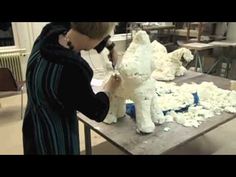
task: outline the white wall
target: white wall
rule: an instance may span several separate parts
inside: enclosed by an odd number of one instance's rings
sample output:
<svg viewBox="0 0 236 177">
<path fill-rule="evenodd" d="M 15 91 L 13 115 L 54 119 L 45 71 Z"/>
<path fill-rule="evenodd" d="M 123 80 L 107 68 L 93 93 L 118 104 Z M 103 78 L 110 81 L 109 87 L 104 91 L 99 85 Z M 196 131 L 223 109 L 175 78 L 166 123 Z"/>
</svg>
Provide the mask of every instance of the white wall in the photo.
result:
<svg viewBox="0 0 236 177">
<path fill-rule="evenodd" d="M 33 39 L 36 40 L 36 39 L 39 35 L 41 33 L 42 29 L 48 22 L 33 22 L 31 23 L 33 35 Z"/>
<path fill-rule="evenodd" d="M 37 37 L 47 22 L 39 22 L 41 23 L 35 22 L 13 22 L 12 24 L 14 37 L 15 41 L 15 48 L 22 48 L 26 49 L 26 55 L 24 59 L 23 57 L 21 63 L 22 65 L 23 79 L 25 79 L 26 68 L 28 59 L 30 53 L 34 42 Z"/>
<path fill-rule="evenodd" d="M 40 33 L 42 29 L 47 23 L 48 22 L 14 22 L 13 25 L 13 29 L 14 35 L 16 42 L 17 47 L 21 48 L 25 48 L 28 54 L 29 53 L 30 53 L 34 42 L 37 37 Z"/>
<path fill-rule="evenodd" d="M 236 22 L 230 22 L 228 26 L 227 36 L 227 40 L 229 40 L 236 41 Z"/>
</svg>

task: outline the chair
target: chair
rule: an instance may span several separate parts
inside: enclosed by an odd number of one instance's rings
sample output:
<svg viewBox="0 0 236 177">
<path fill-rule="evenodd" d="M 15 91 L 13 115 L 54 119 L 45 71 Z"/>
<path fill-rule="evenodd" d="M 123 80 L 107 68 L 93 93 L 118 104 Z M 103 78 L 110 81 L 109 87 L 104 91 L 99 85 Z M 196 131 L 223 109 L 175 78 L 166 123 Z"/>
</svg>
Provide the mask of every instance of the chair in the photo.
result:
<svg viewBox="0 0 236 177">
<path fill-rule="evenodd" d="M 197 26 L 198 27 L 197 38 L 197 42 L 200 42 L 201 40 L 202 31 L 203 27 L 203 22 L 194 22 L 196 23 L 192 22 L 194 23 L 187 23 L 187 34 L 186 38 L 188 38 L 185 40 L 189 41 L 190 39 L 190 30 L 192 26 L 195 27 Z"/>
<path fill-rule="evenodd" d="M 6 97 L 12 95 L 21 93 L 21 119 L 23 119 L 23 90 L 25 82 L 26 81 L 16 81 L 14 77 L 13 76 L 12 72 L 7 68 L 0 68 L 0 92 L 10 92 L 10 91 L 14 92 L 9 95 L 9 93 L 4 95 L 1 94 L 2 97 Z"/>
</svg>

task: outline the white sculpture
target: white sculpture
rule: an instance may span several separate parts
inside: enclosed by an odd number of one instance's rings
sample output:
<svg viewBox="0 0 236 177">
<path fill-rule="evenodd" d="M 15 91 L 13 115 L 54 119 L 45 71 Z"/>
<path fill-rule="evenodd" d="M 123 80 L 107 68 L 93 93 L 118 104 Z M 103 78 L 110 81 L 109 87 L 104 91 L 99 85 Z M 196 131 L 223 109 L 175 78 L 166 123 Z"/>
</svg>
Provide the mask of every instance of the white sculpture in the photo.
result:
<svg viewBox="0 0 236 177">
<path fill-rule="evenodd" d="M 188 127 L 197 127 L 205 120 L 215 115 L 220 114 L 224 111 L 234 113 L 236 113 L 236 91 L 229 91 L 217 88 L 213 83 L 204 82 L 200 85 L 196 84 L 183 84 L 182 86 L 178 86 L 174 83 L 168 83 L 156 81 L 150 76 L 154 75 L 153 71 L 161 75 L 163 80 L 172 80 L 176 76 L 183 75 L 186 69 L 182 67 L 180 60 L 183 55 L 186 61 L 190 61 L 194 58 L 188 49 L 182 48 L 168 54 L 165 47 L 156 41 L 151 44 L 148 35 L 143 31 L 138 31 L 131 44 L 125 53 L 121 62 L 116 69 L 122 78 L 122 82 L 119 88 L 111 95 L 109 112 L 104 122 L 109 124 L 117 122 L 117 118 L 124 117 L 126 110 L 126 98 L 134 101 L 136 109 L 136 117 L 137 131 L 145 133 L 149 133 L 153 132 L 156 124 L 162 124 L 166 122 L 176 122 Z M 110 62 L 106 62 L 107 71 L 107 78 L 114 73 Z M 197 92 L 200 99 L 200 104 L 196 106 L 194 103 L 193 93 Z M 188 112 L 178 112 L 174 111 L 185 107 L 189 105 Z M 166 115 L 162 114 L 167 110 L 171 110 Z M 163 71 L 159 69 L 163 67 Z M 167 131 L 170 129 L 166 129 L 163 131 Z"/>
<path fill-rule="evenodd" d="M 190 50 L 185 48 L 181 48 L 174 51 L 170 53 L 168 53 L 165 47 L 161 44 L 155 40 L 151 43 L 153 56 L 152 63 L 153 63 L 152 70 L 154 70 L 152 73 L 152 77 L 157 80 L 169 81 L 175 79 L 175 76 L 180 76 L 184 75 L 187 70 L 182 65 L 181 59 L 184 58 L 186 62 L 190 62 L 194 58 Z"/>
<path fill-rule="evenodd" d="M 155 93 L 155 80 L 150 77 L 152 72 L 151 67 L 152 57 L 153 59 L 151 45 L 149 37 L 146 32 L 142 31 L 136 32 L 136 34 L 132 42 L 125 53 L 120 64 L 117 69 L 122 79 L 122 82 L 119 88 L 112 94 L 110 102 L 110 109 L 108 114 L 104 122 L 109 124 L 117 122 L 117 118 L 125 116 L 126 111 L 126 107 L 125 100 L 128 99 L 134 101 L 136 109 L 136 123 L 138 132 L 146 133 L 150 133 L 154 131 L 155 127 L 155 123 L 160 123 L 161 118 L 165 117 L 157 104 L 157 96 Z"/>
</svg>

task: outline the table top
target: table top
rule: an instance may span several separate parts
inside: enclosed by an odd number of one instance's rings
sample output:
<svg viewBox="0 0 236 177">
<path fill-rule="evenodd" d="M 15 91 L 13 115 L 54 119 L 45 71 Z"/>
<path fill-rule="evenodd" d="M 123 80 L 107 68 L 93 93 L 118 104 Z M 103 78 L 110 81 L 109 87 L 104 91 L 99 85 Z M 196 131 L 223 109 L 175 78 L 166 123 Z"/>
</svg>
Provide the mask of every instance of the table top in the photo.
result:
<svg viewBox="0 0 236 177">
<path fill-rule="evenodd" d="M 216 46 L 209 43 L 207 44 L 205 43 L 194 42 L 190 43 L 184 43 L 179 46 L 184 47 L 189 49 L 200 50 L 202 50 L 211 49 L 215 47 L 216 47 Z"/>
<path fill-rule="evenodd" d="M 184 80 L 188 80 L 194 78 L 199 77 L 203 75 L 203 73 L 191 71 L 189 70 L 188 69 L 184 76 L 177 77 L 177 75 L 174 80 L 175 81 L 168 81 L 171 82 L 177 82 L 175 83 L 186 81 Z"/>
<path fill-rule="evenodd" d="M 98 123 L 94 121 L 89 119 L 85 116 L 79 113 L 78 116 L 80 121 L 81 121 L 87 125 L 93 130 L 113 144 L 125 152 L 129 154 L 137 155 L 152 154 L 164 154 L 180 145 L 181 145 L 200 136 L 209 131 L 231 120 L 236 117 L 236 115 L 223 112 L 225 113 L 208 119 L 204 122 L 197 128 L 191 127 L 185 127 L 179 124 L 175 123 L 165 123 L 156 127 L 154 133 L 146 135 L 141 135 L 136 133 L 136 126 L 134 120 L 129 117 L 120 118 L 116 124 L 108 125 L 104 123 Z M 230 80 L 214 76 L 203 74 L 200 75 L 197 73 L 189 71 L 187 75 L 182 78 L 175 81 L 178 84 L 185 83 L 189 83 L 193 82 L 200 83 L 204 81 L 213 82 L 219 87 L 226 89 L 230 89 Z M 171 129 L 167 132 L 163 131 L 165 127 L 169 127 Z M 186 79 L 183 78 L 187 77 Z"/>
<path fill-rule="evenodd" d="M 231 41 L 224 40 L 220 41 L 214 41 L 210 43 L 207 44 L 214 45 L 220 47 L 228 47 L 233 46 L 231 47 L 236 47 L 236 42 L 235 41 Z"/>
<path fill-rule="evenodd" d="M 199 84 L 205 81 L 208 82 L 212 82 L 218 87 L 224 89 L 230 90 L 231 84 L 229 79 L 224 78 L 216 76 L 214 76 L 206 74 L 202 74 L 202 75 L 188 79 L 184 80 L 185 79 L 181 80 L 174 81 L 178 84 L 176 85 L 179 85 L 183 83 L 190 83 L 194 82 L 198 84 Z"/>
</svg>

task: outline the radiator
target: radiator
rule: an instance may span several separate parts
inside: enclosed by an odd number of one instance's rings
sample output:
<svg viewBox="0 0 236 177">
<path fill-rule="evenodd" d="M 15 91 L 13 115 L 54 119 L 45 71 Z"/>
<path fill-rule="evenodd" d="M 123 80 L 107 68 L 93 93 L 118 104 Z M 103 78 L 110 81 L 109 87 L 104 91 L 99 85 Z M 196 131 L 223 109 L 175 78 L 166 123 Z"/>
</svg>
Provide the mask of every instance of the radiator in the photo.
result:
<svg viewBox="0 0 236 177">
<path fill-rule="evenodd" d="M 13 52 L 11 53 L 1 53 L 0 56 L 0 68 L 6 68 L 10 69 L 16 81 L 22 81 L 23 79 L 21 64 L 21 58 L 25 56 L 21 55 L 23 54 L 19 52 Z"/>
</svg>

